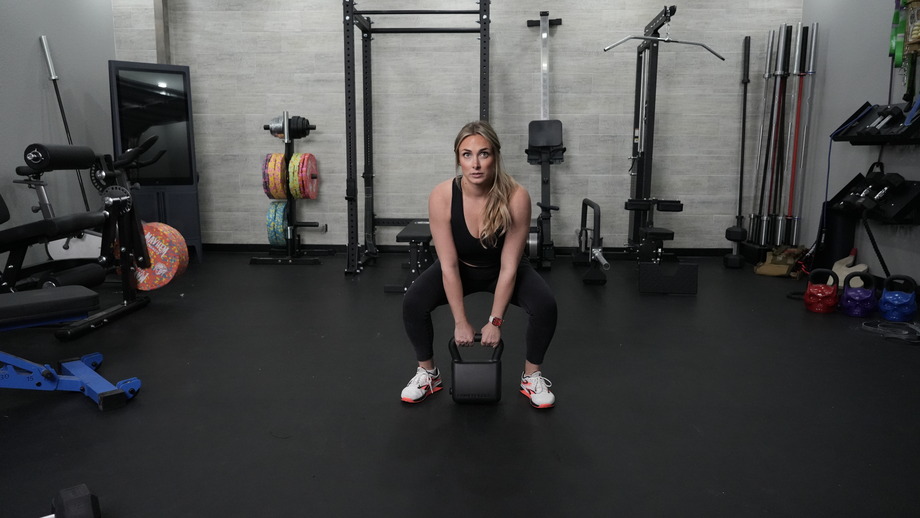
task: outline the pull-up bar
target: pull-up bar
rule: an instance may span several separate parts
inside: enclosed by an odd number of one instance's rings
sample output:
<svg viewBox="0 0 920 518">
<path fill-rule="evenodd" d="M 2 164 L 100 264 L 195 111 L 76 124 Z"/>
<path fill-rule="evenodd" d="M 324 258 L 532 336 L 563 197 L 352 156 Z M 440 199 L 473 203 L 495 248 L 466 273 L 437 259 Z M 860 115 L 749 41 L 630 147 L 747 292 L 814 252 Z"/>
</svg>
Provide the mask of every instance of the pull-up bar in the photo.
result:
<svg viewBox="0 0 920 518">
<path fill-rule="evenodd" d="M 401 28 L 375 28 L 368 24 L 361 29 L 366 32 L 374 34 L 401 34 L 424 33 L 439 33 L 443 34 L 452 33 L 481 33 L 481 28 L 437 28 L 423 27 Z M 363 11 L 355 11 L 355 17 L 370 15 L 454 15 L 458 14 L 469 15 L 483 15 L 479 10 L 367 10 Z"/>
<path fill-rule="evenodd" d="M 470 14 L 479 15 L 479 10 L 365 10 L 360 12 L 361 14 L 370 15 L 387 15 L 391 14 L 402 15 L 429 14 Z"/>
<path fill-rule="evenodd" d="M 466 29 L 458 28 L 373 28 L 367 32 L 374 34 L 395 33 L 409 34 L 412 33 L 479 33 L 481 29 L 475 28 Z"/>
</svg>

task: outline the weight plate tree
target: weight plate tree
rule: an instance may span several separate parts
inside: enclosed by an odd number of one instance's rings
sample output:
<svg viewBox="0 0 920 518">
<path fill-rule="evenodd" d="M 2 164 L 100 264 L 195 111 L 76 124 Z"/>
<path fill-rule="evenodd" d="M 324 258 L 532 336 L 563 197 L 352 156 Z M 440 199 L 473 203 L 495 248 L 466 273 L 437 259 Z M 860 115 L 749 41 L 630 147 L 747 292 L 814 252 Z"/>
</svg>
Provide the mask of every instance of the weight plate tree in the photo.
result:
<svg viewBox="0 0 920 518">
<path fill-rule="evenodd" d="M 271 120 L 263 129 L 269 131 L 271 135 L 284 140 L 285 152 L 267 154 L 263 164 L 262 176 L 264 193 L 272 200 L 266 214 L 266 225 L 269 244 L 272 248 L 285 250 L 286 254 L 269 257 L 252 257 L 249 264 L 291 265 L 298 264 L 320 264 L 316 257 L 306 257 L 300 249 L 299 228 L 320 228 L 324 233 L 328 227 L 317 222 L 297 221 L 296 216 L 296 201 L 306 199 L 316 199 L 318 195 L 319 175 L 316 158 L 312 153 L 293 153 L 293 141 L 308 136 L 311 130 L 315 130 L 316 126 L 310 124 L 308 119 L 298 116 L 291 116 L 285 110 L 282 115 Z"/>
</svg>

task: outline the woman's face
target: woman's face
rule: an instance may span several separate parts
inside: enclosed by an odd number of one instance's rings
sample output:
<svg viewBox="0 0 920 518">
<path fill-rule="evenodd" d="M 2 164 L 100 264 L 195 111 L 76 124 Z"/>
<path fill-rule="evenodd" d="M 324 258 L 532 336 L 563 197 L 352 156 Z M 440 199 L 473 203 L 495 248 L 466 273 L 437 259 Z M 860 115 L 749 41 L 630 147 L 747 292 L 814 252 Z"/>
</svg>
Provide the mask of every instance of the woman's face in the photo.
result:
<svg viewBox="0 0 920 518">
<path fill-rule="evenodd" d="M 488 140 L 479 135 L 470 135 L 462 140 L 458 149 L 459 161 L 463 178 L 473 184 L 481 184 L 490 185 L 494 180 L 494 157 L 492 147 Z"/>
</svg>

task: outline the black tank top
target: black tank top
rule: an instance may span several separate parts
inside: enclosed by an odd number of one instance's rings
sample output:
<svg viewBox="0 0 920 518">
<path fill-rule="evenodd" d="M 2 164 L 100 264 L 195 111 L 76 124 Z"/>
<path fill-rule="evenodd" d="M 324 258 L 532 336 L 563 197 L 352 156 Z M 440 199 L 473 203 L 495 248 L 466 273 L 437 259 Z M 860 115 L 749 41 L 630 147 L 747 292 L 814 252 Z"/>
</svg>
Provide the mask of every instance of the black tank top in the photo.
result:
<svg viewBox="0 0 920 518">
<path fill-rule="evenodd" d="M 495 247 L 484 247 L 478 237 L 471 235 L 467 226 L 464 216 L 462 192 L 458 181 L 453 181 L 452 186 L 451 213 L 451 224 L 452 234 L 458 258 L 461 262 L 478 267 L 499 266 L 501 254 L 505 237 L 504 233 L 499 236 Z"/>
</svg>

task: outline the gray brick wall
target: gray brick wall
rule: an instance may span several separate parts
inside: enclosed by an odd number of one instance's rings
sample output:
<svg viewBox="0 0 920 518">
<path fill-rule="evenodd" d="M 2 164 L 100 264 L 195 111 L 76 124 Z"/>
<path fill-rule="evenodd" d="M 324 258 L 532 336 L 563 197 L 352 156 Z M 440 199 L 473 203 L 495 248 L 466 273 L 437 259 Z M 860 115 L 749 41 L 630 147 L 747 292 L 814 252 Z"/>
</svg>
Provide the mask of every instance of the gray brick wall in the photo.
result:
<svg viewBox="0 0 920 518">
<path fill-rule="evenodd" d="M 262 192 L 260 169 L 265 153 L 283 152 L 283 144 L 261 128 L 284 110 L 309 118 L 318 130 L 296 144 L 296 151 L 316 154 L 321 176 L 320 199 L 298 203 L 300 218 L 327 224 L 330 231 L 303 230 L 303 242 L 317 244 L 346 243 L 344 78 L 342 4 L 336 1 L 266 1 L 170 0 L 169 9 L 172 62 L 191 67 L 201 190 L 202 231 L 205 243 L 266 243 L 265 214 L 270 202 Z M 575 246 L 582 198 L 590 197 L 601 205 L 606 246 L 620 246 L 626 239 L 628 216 L 622 205 L 628 196 L 635 69 L 634 41 L 604 54 L 603 47 L 627 35 L 638 34 L 663 5 L 636 0 L 607 1 L 561 0 L 546 5 L 524 0 L 496 0 L 492 2 L 490 118 L 502 136 L 505 166 L 539 199 L 539 167 L 527 164 L 524 154 L 528 121 L 540 118 L 539 30 L 525 25 L 545 8 L 564 22 L 550 32 L 550 115 L 564 122 L 566 151 L 565 162 L 552 168 L 552 199 L 561 209 L 553 218 L 554 238 L 558 246 Z M 705 43 L 726 57 L 724 63 L 696 46 L 667 44 L 661 50 L 653 192 L 658 197 L 679 198 L 686 204 L 684 213 L 662 215 L 656 222 L 676 230 L 675 247 L 718 248 L 728 246 L 722 234 L 734 222 L 740 137 L 740 54 L 743 35 L 753 36 L 749 135 L 756 133 L 763 82 L 756 71 L 762 68 L 766 32 L 784 22 L 795 23 L 802 16 L 802 0 L 750 1 L 696 0 L 679 5 L 670 30 L 672 38 Z M 428 193 L 437 182 L 453 174 L 452 142 L 460 125 L 476 117 L 478 106 L 478 42 L 475 35 L 378 35 L 373 43 L 376 212 L 379 217 L 424 217 Z M 113 0 L 117 59 L 156 61 L 152 0 Z M 476 16 L 371 16 L 378 26 L 475 26 Z M 358 9 L 477 9 L 475 2 L 364 0 Z M 380 229 L 378 244 L 395 244 L 395 229 Z M 749 172 L 753 169 L 753 137 L 748 145 Z"/>
</svg>

